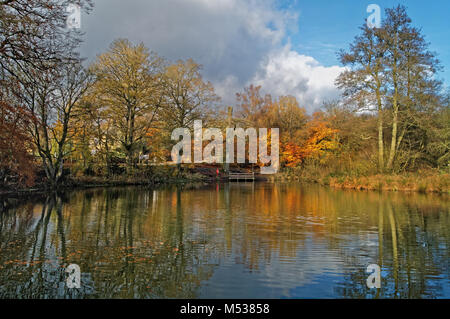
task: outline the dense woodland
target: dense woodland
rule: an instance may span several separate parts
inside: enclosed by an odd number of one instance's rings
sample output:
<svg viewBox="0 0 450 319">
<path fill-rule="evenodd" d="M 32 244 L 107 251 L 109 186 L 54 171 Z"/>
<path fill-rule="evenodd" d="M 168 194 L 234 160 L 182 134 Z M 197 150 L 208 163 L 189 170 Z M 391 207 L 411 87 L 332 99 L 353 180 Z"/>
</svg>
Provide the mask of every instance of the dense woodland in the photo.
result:
<svg viewBox="0 0 450 319">
<path fill-rule="evenodd" d="M 171 62 L 142 45 L 123 39 L 116 40 L 89 65 L 77 53 L 82 36 L 79 32 L 65 29 L 65 4 L 55 0 L 0 0 L 0 189 L 31 187 L 37 184 L 57 188 L 71 180 L 94 178 L 112 179 L 121 177 L 131 180 L 152 180 L 174 173 L 163 165 L 170 159 L 170 151 L 175 142 L 170 139 L 172 130 L 179 127 L 192 128 L 194 120 L 203 119 L 203 126 L 225 129 L 230 123 L 235 127 L 276 127 L 280 129 L 281 176 L 339 184 L 377 175 L 377 183 L 400 176 L 415 176 L 419 185 L 423 176 L 432 176 L 433 190 L 448 191 L 450 162 L 450 95 L 439 80 L 440 65 L 436 54 L 429 51 L 429 44 L 419 28 L 413 25 L 403 5 L 387 10 L 381 28 L 370 29 L 364 24 L 348 48 L 339 52 L 340 62 L 348 68 L 335 81 L 343 94 L 340 100 L 324 102 L 323 107 L 312 114 L 292 96 L 273 96 L 262 87 L 250 85 L 237 93 L 232 118 L 228 118 L 228 106 L 222 104 L 211 83 L 203 79 L 201 66 L 191 59 Z M 83 10 L 93 9 L 89 1 L 82 1 Z"/>
</svg>

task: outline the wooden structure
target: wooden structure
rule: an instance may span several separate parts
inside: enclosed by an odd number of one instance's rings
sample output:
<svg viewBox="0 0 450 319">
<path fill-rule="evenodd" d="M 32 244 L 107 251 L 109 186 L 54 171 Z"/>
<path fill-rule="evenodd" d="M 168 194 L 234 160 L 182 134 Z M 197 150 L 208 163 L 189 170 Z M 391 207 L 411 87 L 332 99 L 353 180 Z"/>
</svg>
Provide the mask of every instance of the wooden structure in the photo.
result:
<svg viewBox="0 0 450 319">
<path fill-rule="evenodd" d="M 238 181 L 243 180 L 245 181 L 250 180 L 254 181 L 255 180 L 255 176 L 254 172 L 246 173 L 238 173 L 230 172 L 228 176 L 228 178 L 231 182 L 233 180 Z"/>
</svg>

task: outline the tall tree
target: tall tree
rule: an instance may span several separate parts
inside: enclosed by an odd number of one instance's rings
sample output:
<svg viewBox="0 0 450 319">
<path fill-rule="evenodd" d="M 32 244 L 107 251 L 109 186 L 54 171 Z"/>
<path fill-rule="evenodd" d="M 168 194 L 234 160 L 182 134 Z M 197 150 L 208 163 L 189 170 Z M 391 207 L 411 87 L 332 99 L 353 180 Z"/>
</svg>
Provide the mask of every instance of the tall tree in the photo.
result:
<svg viewBox="0 0 450 319">
<path fill-rule="evenodd" d="M 20 117 L 28 124 L 29 138 L 31 138 L 42 160 L 48 178 L 52 185 L 56 187 L 62 174 L 62 167 L 67 146 L 67 134 L 73 106 L 76 102 L 85 84 L 86 77 L 81 68 L 80 60 L 76 50 L 82 40 L 80 31 L 67 29 L 68 7 L 71 1 L 45 0 L 0 0 L 0 69 L 1 85 L 12 88 L 14 93 L 11 105 L 16 106 L 11 111 L 11 118 Z M 76 3 L 83 9 L 89 11 L 92 6 L 91 0 L 80 0 Z M 30 116 L 27 120 L 25 113 Z"/>
<path fill-rule="evenodd" d="M 376 110 L 378 125 L 378 165 L 379 171 L 383 171 L 385 167 L 384 152 L 384 141 L 383 132 L 384 126 L 383 113 L 383 109 L 386 87 L 386 79 L 384 75 L 384 59 L 386 52 L 386 48 L 380 38 L 380 29 L 369 28 L 365 23 L 361 28 L 362 34 L 355 37 L 354 42 L 350 44 L 350 48 L 348 52 L 342 51 L 339 52 L 341 63 L 349 68 L 340 75 L 336 81 L 337 86 L 343 90 L 344 97 L 357 106 L 359 110 L 364 111 L 372 110 L 370 105 L 376 105 Z"/>
<path fill-rule="evenodd" d="M 156 54 L 151 52 L 142 44 L 134 45 L 127 40 L 121 39 L 113 42 L 108 52 L 99 55 L 91 68 L 97 79 L 91 93 L 96 95 L 101 104 L 97 106 L 107 108 L 106 114 L 113 119 L 114 123 L 118 130 L 117 137 L 126 155 L 128 171 L 131 171 L 136 161 L 135 155 L 154 119 L 157 111 L 161 105 L 161 73 L 163 62 Z"/>
<path fill-rule="evenodd" d="M 362 27 L 362 34 L 356 37 L 354 42 L 350 46 L 349 52 L 340 52 L 341 62 L 350 68 L 339 76 L 336 82 L 338 86 L 344 90 L 344 95 L 361 107 L 377 105 L 378 127 L 378 151 L 379 155 L 378 164 L 380 170 L 393 170 L 396 156 L 401 148 L 408 130 L 417 126 L 417 122 L 420 117 L 419 113 L 437 104 L 439 100 L 440 82 L 434 79 L 434 75 L 439 69 L 439 63 L 434 54 L 428 50 L 428 44 L 418 28 L 413 27 L 404 6 L 398 6 L 391 9 L 386 9 L 386 17 L 380 28 L 371 29 L 366 26 Z M 384 126 L 386 118 L 391 122 L 390 146 L 388 151 L 387 162 L 384 156 Z"/>
<path fill-rule="evenodd" d="M 112 164 L 114 140 L 115 142 L 117 134 L 115 130 L 114 119 L 109 115 L 110 113 L 106 107 L 99 107 L 101 104 L 101 99 L 98 99 L 89 89 L 88 91 L 77 106 L 75 115 L 74 116 L 76 121 L 74 130 L 81 130 L 86 132 L 87 140 L 84 139 L 85 137 L 83 132 L 80 137 L 85 140 L 75 140 L 74 143 L 81 142 L 86 154 L 90 153 L 95 155 L 92 160 L 101 167 L 104 167 L 106 175 L 109 175 L 113 173 L 113 162 Z"/>
<path fill-rule="evenodd" d="M 291 140 L 295 137 L 295 133 L 306 125 L 307 119 L 306 110 L 300 106 L 296 98 L 292 96 L 281 96 L 270 105 L 267 114 L 268 119 L 266 123 L 268 127 L 274 127 L 279 128 L 284 140 Z"/>
<path fill-rule="evenodd" d="M 433 53 L 427 50 L 429 45 L 425 40 L 419 29 L 411 25 L 412 21 L 408 15 L 404 6 L 398 6 L 391 9 L 386 9 L 386 18 L 382 26 L 380 37 L 387 51 L 385 59 L 385 72 L 389 85 L 389 97 L 392 107 L 392 127 L 391 142 L 387 166 L 389 170 L 393 168 L 395 157 L 402 144 L 405 135 L 411 123 L 415 121 L 415 111 L 426 108 L 428 103 L 438 99 L 440 83 L 433 78 L 439 67 L 439 62 Z"/>
<path fill-rule="evenodd" d="M 261 86 L 255 86 L 252 84 L 244 89 L 244 92 L 236 94 L 238 113 L 238 115 L 246 121 L 248 126 L 249 125 L 256 127 L 263 127 L 267 124 L 263 122 L 267 120 L 269 110 L 272 103 L 272 97 L 268 94 L 262 96 L 261 90 Z"/>
<path fill-rule="evenodd" d="M 160 116 L 170 130 L 178 127 L 183 128 L 192 126 L 194 120 L 206 119 L 218 98 L 211 83 L 204 81 L 200 72 L 202 67 L 191 59 L 184 61 L 180 61 L 167 67 L 162 80 L 164 99 L 164 108 L 160 111 Z"/>
<path fill-rule="evenodd" d="M 32 116 L 29 130 L 32 140 L 41 159 L 48 180 L 53 188 L 57 188 L 62 176 L 64 162 L 71 150 L 67 145 L 71 137 L 70 125 L 72 124 L 74 108 L 91 84 L 91 75 L 83 69 L 80 61 L 74 61 L 54 65 L 53 69 L 42 71 L 33 68 L 28 72 L 22 74 L 16 73 L 21 77 L 20 86 L 16 92 L 16 96 L 20 99 Z"/>
</svg>

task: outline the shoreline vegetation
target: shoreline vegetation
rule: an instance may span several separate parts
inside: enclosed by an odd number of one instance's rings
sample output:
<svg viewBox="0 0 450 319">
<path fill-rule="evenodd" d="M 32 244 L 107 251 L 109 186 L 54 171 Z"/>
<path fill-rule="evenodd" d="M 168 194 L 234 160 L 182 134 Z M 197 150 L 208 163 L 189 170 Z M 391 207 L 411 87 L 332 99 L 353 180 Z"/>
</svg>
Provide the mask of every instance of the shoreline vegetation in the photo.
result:
<svg viewBox="0 0 450 319">
<path fill-rule="evenodd" d="M 450 194 L 450 174 L 439 170 L 424 170 L 412 173 L 396 174 L 381 174 L 362 176 L 339 174 L 331 173 L 319 168 L 315 169 L 285 168 L 276 174 L 272 175 L 258 175 L 256 181 L 285 182 L 297 182 L 309 184 L 318 184 L 325 187 L 360 191 L 407 192 L 427 193 Z M 115 187 L 138 186 L 156 187 L 172 185 L 182 185 L 199 183 L 210 184 L 228 182 L 227 175 L 221 170 L 217 177 L 215 167 L 192 167 L 184 169 L 179 175 L 175 168 L 169 166 L 165 167 L 161 166 L 159 174 L 147 176 L 141 172 L 133 176 L 120 175 L 107 177 L 103 176 L 73 176 L 66 178 L 57 191 L 67 191 L 72 190 L 105 187 Z M 18 188 L 0 189 L 0 197 L 9 196 L 18 196 L 30 194 L 45 194 L 53 192 L 44 182 L 28 188 Z"/>
<path fill-rule="evenodd" d="M 342 95 L 335 100 L 321 99 L 322 105 L 315 110 L 290 92 L 270 92 L 271 88 L 248 83 L 236 93 L 234 105 L 226 104 L 217 94 L 213 84 L 203 77 L 202 66 L 189 57 L 173 62 L 140 43 L 134 43 L 126 39 L 117 39 L 88 66 L 79 55 L 79 45 L 83 41 L 82 34 L 62 32 L 61 26 L 66 19 L 65 7 L 56 0 L 45 0 L 37 8 L 35 3 L 15 1 L 0 2 L 0 18 L 11 25 L 0 32 L 0 194 L 54 192 L 86 187 L 181 184 L 201 182 L 227 181 L 222 164 L 206 164 L 214 151 L 215 162 L 219 162 L 223 148 L 236 145 L 246 156 L 229 158 L 234 169 L 249 171 L 252 166 L 263 168 L 268 162 L 254 159 L 249 146 L 256 144 L 253 133 L 260 129 L 267 130 L 267 136 L 259 141 L 259 153 L 267 153 L 268 144 L 275 135 L 277 142 L 270 146 L 271 158 L 275 147 L 279 156 L 280 173 L 261 177 L 269 180 L 311 182 L 342 189 L 407 191 L 449 193 L 450 153 L 450 91 L 439 78 L 441 66 L 436 54 L 429 50 L 429 45 L 419 27 L 414 26 L 403 5 L 386 9 L 384 19 L 379 29 L 363 24 L 347 50 L 338 51 L 339 63 L 346 68 L 335 78 L 335 85 Z M 180 152 L 180 143 L 187 146 L 182 148 L 183 157 L 189 158 L 188 146 L 196 148 L 202 156 L 183 161 L 198 164 L 168 165 Z M 231 142 L 227 133 L 228 128 L 245 132 L 245 137 L 233 136 Z M 197 131 L 201 134 L 200 143 L 185 140 Z M 88 11 L 90 0 L 78 1 Z M 27 37 L 22 36 L 23 25 L 29 26 Z M 201 120 L 201 128 L 197 130 L 194 124 Z M 30 12 L 25 18 L 17 12 Z M 266 151 L 261 143 L 266 138 Z M 35 30 L 47 30 L 43 35 Z"/>
<path fill-rule="evenodd" d="M 381 174 L 362 176 L 356 176 L 339 174 L 327 173 L 317 171 L 313 172 L 309 170 L 297 170 L 293 169 L 285 171 L 279 173 L 274 179 L 280 181 L 299 181 L 309 183 L 314 183 L 340 189 L 376 191 L 397 191 L 406 192 L 433 193 L 450 194 L 450 174 L 445 172 L 441 172 L 437 170 L 425 170 L 413 173 L 395 174 Z"/>
</svg>

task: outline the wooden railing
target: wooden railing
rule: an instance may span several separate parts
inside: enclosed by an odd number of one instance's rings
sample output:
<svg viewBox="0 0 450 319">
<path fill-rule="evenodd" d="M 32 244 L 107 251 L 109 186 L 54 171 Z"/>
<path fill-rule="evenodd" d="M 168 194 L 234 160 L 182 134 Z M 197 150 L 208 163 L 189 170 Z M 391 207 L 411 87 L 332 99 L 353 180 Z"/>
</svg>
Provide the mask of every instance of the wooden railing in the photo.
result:
<svg viewBox="0 0 450 319">
<path fill-rule="evenodd" d="M 255 180 L 255 175 L 252 171 L 252 173 L 234 173 L 230 172 L 228 176 L 229 180 Z"/>
</svg>

